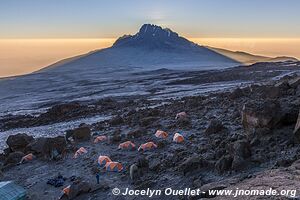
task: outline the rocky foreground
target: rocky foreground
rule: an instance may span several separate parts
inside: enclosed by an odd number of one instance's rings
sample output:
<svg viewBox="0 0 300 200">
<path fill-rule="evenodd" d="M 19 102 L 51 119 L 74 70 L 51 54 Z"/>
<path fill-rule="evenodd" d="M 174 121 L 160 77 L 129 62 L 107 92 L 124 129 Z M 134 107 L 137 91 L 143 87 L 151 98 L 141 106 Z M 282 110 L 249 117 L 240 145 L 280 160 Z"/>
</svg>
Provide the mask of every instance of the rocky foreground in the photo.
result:
<svg viewBox="0 0 300 200">
<path fill-rule="evenodd" d="M 10 116 L 3 121 L 1 128 L 6 129 L 17 126 L 23 127 L 44 124 L 61 121 L 100 112 L 109 113 L 114 117 L 108 120 L 89 125 L 81 124 L 78 128 L 66 131 L 66 135 L 52 138 L 36 138 L 22 133 L 9 136 L 6 142 L 8 147 L 1 156 L 2 168 L 2 175 L 1 180 L 13 180 L 27 190 L 28 199 L 60 199 L 63 188 L 71 185 L 72 191 L 66 199 L 143 199 L 147 197 L 114 196 L 111 191 L 116 187 L 123 191 L 127 188 L 135 189 L 198 188 L 205 192 L 198 196 L 155 196 L 151 199 L 199 199 L 203 198 L 232 199 L 232 196 L 223 196 L 209 195 L 208 191 L 214 189 L 278 189 L 297 190 L 297 194 L 288 194 L 284 196 L 237 196 L 236 199 L 296 199 L 299 194 L 300 182 L 300 118 L 298 118 L 300 106 L 300 76 L 286 76 L 278 80 L 270 81 L 266 84 L 253 84 L 249 86 L 219 93 L 199 96 L 187 97 L 160 104 L 156 102 L 154 107 L 150 101 L 141 99 L 118 100 L 108 99 L 100 101 L 92 106 L 78 103 L 63 104 L 54 106 L 38 117 L 28 116 L 19 118 Z M 113 161 L 120 162 L 125 169 L 120 172 L 108 172 L 97 165 L 97 158 L 101 155 L 109 156 Z M 134 150 L 118 150 L 119 144 L 129 140 L 138 147 L 143 143 L 151 141 L 157 144 L 157 148 L 146 152 Z M 173 135 L 178 132 L 184 136 L 185 141 L 179 144 L 172 141 Z M 157 138 L 154 134 L 158 130 L 166 131 L 169 135 L 166 139 Z M 88 152 L 74 159 L 74 153 L 83 146 Z M 34 159 L 20 164 L 21 159 L 30 153 L 34 154 Z M 99 135 L 107 136 L 107 140 L 93 144 L 94 138 Z M 60 181 L 52 184 L 47 180 L 59 177 Z M 196 77 L 187 80 L 195 84 L 200 80 Z M 97 185 L 96 174 L 100 174 L 100 183 Z M 186 115 L 175 117 L 179 112 L 185 112 Z"/>
</svg>

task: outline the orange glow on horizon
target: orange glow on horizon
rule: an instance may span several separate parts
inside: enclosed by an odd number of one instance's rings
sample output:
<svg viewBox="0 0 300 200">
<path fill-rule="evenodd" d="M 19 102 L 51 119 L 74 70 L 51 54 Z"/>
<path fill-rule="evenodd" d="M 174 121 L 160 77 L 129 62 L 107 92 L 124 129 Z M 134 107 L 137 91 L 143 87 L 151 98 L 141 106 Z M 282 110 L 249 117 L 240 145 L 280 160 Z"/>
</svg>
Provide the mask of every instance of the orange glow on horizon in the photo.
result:
<svg viewBox="0 0 300 200">
<path fill-rule="evenodd" d="M 0 39 L 0 77 L 12 76 L 29 73 L 35 71 L 60 60 L 78 55 L 87 53 L 94 50 L 108 47 L 112 45 L 116 38 L 86 39 L 78 38 L 80 39 Z M 188 38 L 192 41 L 201 45 L 227 49 L 234 51 L 243 51 L 254 54 L 270 56 L 274 57 L 279 56 L 291 56 L 300 58 L 300 38 L 222 38 Z"/>
</svg>

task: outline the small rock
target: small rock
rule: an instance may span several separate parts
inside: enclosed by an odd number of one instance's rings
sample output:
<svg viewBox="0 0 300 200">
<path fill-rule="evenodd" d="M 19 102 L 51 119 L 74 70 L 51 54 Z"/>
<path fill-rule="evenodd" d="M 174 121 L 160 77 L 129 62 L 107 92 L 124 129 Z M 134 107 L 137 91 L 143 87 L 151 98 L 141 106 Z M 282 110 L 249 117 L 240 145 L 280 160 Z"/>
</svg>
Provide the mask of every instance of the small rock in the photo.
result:
<svg viewBox="0 0 300 200">
<path fill-rule="evenodd" d="M 154 117 L 150 116 L 152 117 L 147 117 L 140 119 L 139 123 L 142 127 L 146 127 L 150 125 L 152 125 L 160 119 L 158 117 Z"/>
<path fill-rule="evenodd" d="M 142 157 L 138 159 L 137 162 L 137 166 L 140 168 L 149 168 L 149 163 L 148 159 L 144 158 L 146 157 Z"/>
<path fill-rule="evenodd" d="M 81 181 L 77 183 L 73 183 L 70 187 L 70 192 L 68 197 L 69 199 L 73 199 L 81 194 L 90 192 L 91 191 L 91 187 L 89 183 L 87 182 L 82 181 L 81 183 Z"/>
<path fill-rule="evenodd" d="M 227 155 L 222 156 L 216 163 L 215 166 L 216 170 L 220 173 L 224 173 L 226 171 L 230 170 L 232 164 L 232 160 L 233 160 L 231 156 Z"/>
<path fill-rule="evenodd" d="M 127 133 L 126 137 L 128 138 L 126 139 L 133 139 L 138 138 L 146 134 L 147 132 L 147 130 L 143 128 L 140 128 L 136 129 Z"/>
<path fill-rule="evenodd" d="M 244 169 L 246 166 L 246 162 L 244 158 L 240 156 L 235 156 L 233 159 L 231 168 L 234 170 L 238 171 Z"/>
<path fill-rule="evenodd" d="M 161 140 L 157 142 L 157 147 L 161 149 L 162 148 L 166 147 L 168 144 L 169 143 L 165 140 Z"/>
<path fill-rule="evenodd" d="M 161 166 L 161 162 L 159 158 L 154 158 L 154 159 L 150 161 L 149 169 L 152 171 L 158 172 L 159 171 Z"/>
<path fill-rule="evenodd" d="M 225 128 L 222 123 L 221 121 L 214 119 L 216 120 L 212 120 L 209 125 L 207 129 L 206 128 L 205 133 L 209 135 L 211 134 L 215 134 L 225 129 Z"/>
<path fill-rule="evenodd" d="M 233 155 L 235 156 L 239 156 L 243 158 L 249 158 L 251 155 L 250 145 L 248 141 L 244 140 L 241 140 L 234 142 L 233 147 Z"/>
<path fill-rule="evenodd" d="M 298 117 L 297 122 L 294 129 L 294 134 L 296 138 L 298 141 L 299 143 L 300 141 L 300 111 Z"/>
<path fill-rule="evenodd" d="M 298 77 L 293 78 L 288 81 L 289 86 L 293 88 L 297 88 L 297 87 L 300 83 L 300 76 L 296 76 Z"/>
<path fill-rule="evenodd" d="M 122 117 L 118 115 L 114 117 L 109 121 L 110 125 L 114 126 L 122 124 L 124 121 Z"/>
<path fill-rule="evenodd" d="M 192 156 L 186 159 L 179 167 L 179 168 L 184 174 L 184 176 L 187 172 L 191 172 L 200 168 L 201 167 L 203 167 L 203 162 L 202 158 L 197 155 L 193 155 L 195 156 Z"/>
<path fill-rule="evenodd" d="M 116 129 L 112 135 L 108 137 L 109 142 L 111 143 L 115 143 L 120 142 L 122 138 L 121 134 L 121 130 L 120 129 Z"/>
</svg>

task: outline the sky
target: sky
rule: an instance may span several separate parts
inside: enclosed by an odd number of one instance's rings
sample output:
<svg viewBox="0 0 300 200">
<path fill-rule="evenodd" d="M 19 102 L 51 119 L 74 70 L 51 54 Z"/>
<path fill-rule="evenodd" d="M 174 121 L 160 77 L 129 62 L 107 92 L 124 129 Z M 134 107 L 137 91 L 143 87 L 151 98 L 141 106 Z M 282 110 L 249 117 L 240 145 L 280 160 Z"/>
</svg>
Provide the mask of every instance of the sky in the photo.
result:
<svg viewBox="0 0 300 200">
<path fill-rule="evenodd" d="M 88 51 L 109 46 L 117 38 L 125 34 L 135 34 L 143 23 L 151 23 L 170 28 L 188 39 L 208 45 L 227 48 L 231 50 L 242 50 L 272 56 L 283 55 L 294 56 L 300 58 L 300 53 L 298 49 L 300 42 L 300 0 L 294 0 L 182 0 L 25 0 L 0 0 L 0 54 L 0 76 L 16 75 L 30 72 L 66 57 L 77 55 Z"/>
</svg>

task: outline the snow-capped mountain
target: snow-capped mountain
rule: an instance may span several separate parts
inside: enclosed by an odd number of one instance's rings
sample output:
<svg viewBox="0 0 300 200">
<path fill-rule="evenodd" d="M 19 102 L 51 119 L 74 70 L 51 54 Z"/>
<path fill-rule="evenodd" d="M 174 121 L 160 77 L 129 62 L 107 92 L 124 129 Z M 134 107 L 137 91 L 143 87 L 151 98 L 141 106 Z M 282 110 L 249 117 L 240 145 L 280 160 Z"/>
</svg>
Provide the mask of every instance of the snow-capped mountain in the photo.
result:
<svg viewBox="0 0 300 200">
<path fill-rule="evenodd" d="M 106 68 L 114 69 L 119 66 L 128 67 L 132 69 L 140 68 L 138 69 L 151 70 L 160 68 L 177 69 L 195 69 L 199 70 L 204 69 L 229 67 L 241 64 L 206 47 L 200 46 L 180 36 L 176 33 L 169 29 L 164 29 L 159 26 L 148 24 L 144 24 L 135 35 L 125 35 L 116 40 L 112 47 L 92 52 L 88 54 L 54 64 L 41 71 L 64 70 L 68 69 L 72 70 L 77 69 L 91 69 L 96 70 Z"/>
<path fill-rule="evenodd" d="M 131 47 L 148 49 L 157 50 L 194 50 L 200 47 L 199 46 L 178 35 L 178 34 L 167 28 L 165 29 L 159 26 L 149 24 L 145 24 L 140 28 L 139 32 L 132 36 L 130 35 L 125 35 L 117 40 L 113 45 L 113 47 L 118 48 Z"/>
</svg>

